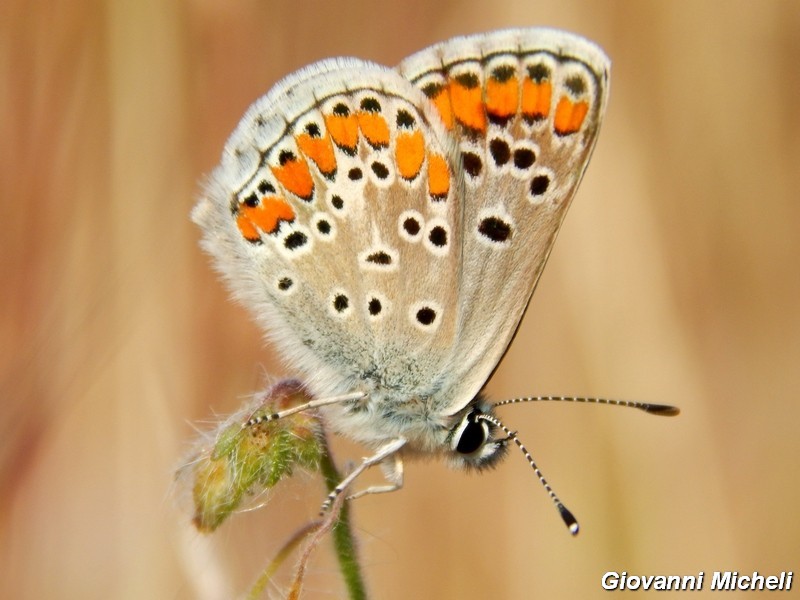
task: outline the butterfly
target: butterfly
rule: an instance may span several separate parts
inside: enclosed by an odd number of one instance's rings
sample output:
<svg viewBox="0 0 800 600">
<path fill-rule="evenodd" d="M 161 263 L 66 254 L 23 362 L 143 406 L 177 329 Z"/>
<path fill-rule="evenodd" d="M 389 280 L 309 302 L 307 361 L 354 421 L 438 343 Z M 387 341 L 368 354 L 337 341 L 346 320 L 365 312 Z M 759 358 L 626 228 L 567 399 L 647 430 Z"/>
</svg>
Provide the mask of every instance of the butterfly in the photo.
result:
<svg viewBox="0 0 800 600">
<path fill-rule="evenodd" d="M 323 510 L 367 468 L 382 462 L 388 483 L 352 493 L 350 497 L 394 490 L 402 485 L 402 459 L 421 455 L 441 457 L 458 468 L 481 469 L 495 464 L 513 441 L 524 453 L 574 534 L 578 523 L 553 493 L 519 439 L 494 415 L 497 405 L 558 398 L 521 398 L 491 405 L 481 392 L 515 335 L 595 145 L 608 98 L 610 62 L 600 48 L 577 35 L 551 29 L 514 29 L 452 39 L 412 55 L 394 69 L 352 58 L 326 59 L 286 77 L 250 107 L 224 147 L 221 164 L 212 172 L 192 216 L 203 231 L 203 244 L 236 298 L 249 308 L 290 367 L 300 375 L 313 400 L 300 407 L 250 418 L 247 427 L 315 408 L 333 431 L 373 448 L 373 454 L 341 481 L 326 499 Z M 659 414 L 674 414 L 675 409 L 660 405 L 588 399 L 631 406 Z"/>
</svg>

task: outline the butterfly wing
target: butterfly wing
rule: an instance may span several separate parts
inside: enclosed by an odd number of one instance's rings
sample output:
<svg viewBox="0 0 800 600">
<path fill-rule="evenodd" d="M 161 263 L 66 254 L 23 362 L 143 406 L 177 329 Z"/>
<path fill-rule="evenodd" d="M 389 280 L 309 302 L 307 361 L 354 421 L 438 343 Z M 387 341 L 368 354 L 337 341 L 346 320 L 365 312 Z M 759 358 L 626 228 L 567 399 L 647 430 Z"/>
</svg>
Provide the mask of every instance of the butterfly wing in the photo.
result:
<svg viewBox="0 0 800 600">
<path fill-rule="evenodd" d="M 544 29 L 503 31 L 446 41 L 411 56 L 397 70 L 422 91 L 438 112 L 458 148 L 459 173 L 463 173 L 462 262 L 458 293 L 459 310 L 456 339 L 447 367 L 439 374 L 451 383 L 438 399 L 436 410 L 448 415 L 463 408 L 483 386 L 502 357 L 519 324 L 551 250 L 563 218 L 585 170 L 595 144 L 608 93 L 609 61 L 600 49 L 582 38 L 564 32 Z"/>
<path fill-rule="evenodd" d="M 364 389 L 375 402 L 404 402 L 411 396 L 431 396 L 456 338 L 461 257 L 459 181 L 455 174 L 456 148 L 435 110 L 424 94 L 393 70 L 353 59 L 333 59 L 313 65 L 286 78 L 250 108 L 226 145 L 221 165 L 214 171 L 192 216 L 204 231 L 204 244 L 237 297 L 252 311 L 287 360 L 304 373 L 311 388 L 319 397 Z"/>
<path fill-rule="evenodd" d="M 560 32 L 533 29 L 508 31 L 452 40 L 420 52 L 393 70 L 353 59 L 324 60 L 286 78 L 250 108 L 226 145 L 221 164 L 212 174 L 193 216 L 204 231 L 204 244 L 237 297 L 252 310 L 284 357 L 305 375 L 312 392 L 320 396 L 363 390 L 384 417 L 402 412 L 405 416 L 372 420 L 368 428 L 394 427 L 373 433 L 376 439 L 401 435 L 408 420 L 453 414 L 468 404 L 492 373 L 518 326 L 594 146 L 607 95 L 608 61 L 599 49 L 583 39 Z"/>
</svg>

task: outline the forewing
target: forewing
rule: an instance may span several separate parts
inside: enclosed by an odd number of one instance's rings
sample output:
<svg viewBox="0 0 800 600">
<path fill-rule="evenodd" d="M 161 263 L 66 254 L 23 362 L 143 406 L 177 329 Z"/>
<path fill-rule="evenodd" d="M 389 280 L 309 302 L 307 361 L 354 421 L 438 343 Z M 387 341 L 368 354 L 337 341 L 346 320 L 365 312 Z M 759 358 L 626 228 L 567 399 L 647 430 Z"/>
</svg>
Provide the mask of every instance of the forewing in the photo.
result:
<svg viewBox="0 0 800 600">
<path fill-rule="evenodd" d="M 502 357 L 517 328 L 551 250 L 563 218 L 585 170 L 597 136 L 607 97 L 609 61 L 599 48 L 580 37 L 554 30 L 532 29 L 504 31 L 453 40 L 431 47 L 405 60 L 397 70 L 422 91 L 438 111 L 445 126 L 457 142 L 463 180 L 462 275 L 458 283 L 459 312 L 455 345 L 447 368 L 443 372 L 452 384 L 436 409 L 448 414 L 463 408 L 482 387 Z"/>
</svg>

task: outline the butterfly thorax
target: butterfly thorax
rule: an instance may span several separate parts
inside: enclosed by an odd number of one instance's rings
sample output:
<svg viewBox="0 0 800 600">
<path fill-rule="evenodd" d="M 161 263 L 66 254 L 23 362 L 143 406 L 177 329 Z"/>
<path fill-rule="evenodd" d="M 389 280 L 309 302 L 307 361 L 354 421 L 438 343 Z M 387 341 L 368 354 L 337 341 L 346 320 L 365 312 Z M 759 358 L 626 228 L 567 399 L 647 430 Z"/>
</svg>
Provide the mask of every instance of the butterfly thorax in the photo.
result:
<svg viewBox="0 0 800 600">
<path fill-rule="evenodd" d="M 480 395 L 469 401 L 465 407 L 454 414 L 446 415 L 430 409 L 437 403 L 429 398 L 408 398 L 402 401 L 390 402 L 383 398 L 366 398 L 342 404 L 322 407 L 326 422 L 335 432 L 372 447 L 379 447 L 393 440 L 404 439 L 402 454 L 407 457 L 442 457 L 453 466 L 461 468 L 483 468 L 492 464 L 503 456 L 504 442 L 493 439 L 495 432 L 491 425 L 483 423 L 476 427 L 473 417 L 477 414 L 493 415 L 491 405 Z M 479 440 L 465 450 L 461 441 L 466 426 L 479 430 Z"/>
</svg>

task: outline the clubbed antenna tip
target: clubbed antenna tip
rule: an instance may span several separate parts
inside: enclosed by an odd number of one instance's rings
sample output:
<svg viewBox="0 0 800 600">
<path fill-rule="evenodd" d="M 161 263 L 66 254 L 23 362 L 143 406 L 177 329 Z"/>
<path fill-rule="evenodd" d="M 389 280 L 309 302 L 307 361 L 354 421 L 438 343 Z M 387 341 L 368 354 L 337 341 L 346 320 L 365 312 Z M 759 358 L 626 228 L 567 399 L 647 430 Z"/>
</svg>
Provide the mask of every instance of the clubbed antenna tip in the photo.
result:
<svg viewBox="0 0 800 600">
<path fill-rule="evenodd" d="M 571 512 L 562 504 L 558 503 L 557 507 L 563 520 L 567 526 L 571 534 L 574 536 L 578 534 L 580 529 L 577 520 Z"/>
<path fill-rule="evenodd" d="M 649 404 L 645 403 L 637 407 L 648 413 L 660 416 L 676 416 L 680 414 L 680 409 L 677 407 L 669 405 L 657 404 Z"/>
</svg>

